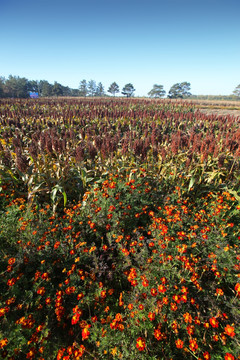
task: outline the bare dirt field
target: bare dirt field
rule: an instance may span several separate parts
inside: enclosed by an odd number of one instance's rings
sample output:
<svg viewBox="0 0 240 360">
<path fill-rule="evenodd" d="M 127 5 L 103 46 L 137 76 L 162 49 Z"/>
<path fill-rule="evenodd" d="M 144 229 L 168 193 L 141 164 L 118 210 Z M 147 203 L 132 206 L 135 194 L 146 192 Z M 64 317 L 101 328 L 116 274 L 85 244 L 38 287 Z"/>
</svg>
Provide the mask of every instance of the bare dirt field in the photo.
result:
<svg viewBox="0 0 240 360">
<path fill-rule="evenodd" d="M 220 116 L 228 115 L 232 115 L 236 117 L 240 117 L 240 101 L 235 101 L 215 100 L 191 100 L 191 102 L 195 104 L 198 109 L 203 112 L 209 114 L 216 114 Z"/>
</svg>

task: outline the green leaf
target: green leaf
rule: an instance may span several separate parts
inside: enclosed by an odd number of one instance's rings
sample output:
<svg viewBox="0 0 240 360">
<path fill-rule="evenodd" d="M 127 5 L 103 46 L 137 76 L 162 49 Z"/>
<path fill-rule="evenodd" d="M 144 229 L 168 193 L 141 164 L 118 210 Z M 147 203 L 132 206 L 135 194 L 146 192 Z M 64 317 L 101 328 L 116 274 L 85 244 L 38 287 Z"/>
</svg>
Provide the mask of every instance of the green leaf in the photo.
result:
<svg viewBox="0 0 240 360">
<path fill-rule="evenodd" d="M 188 191 L 190 191 L 190 190 L 193 186 L 195 182 L 195 180 L 196 180 L 194 176 L 192 176 L 189 183 Z"/>
</svg>

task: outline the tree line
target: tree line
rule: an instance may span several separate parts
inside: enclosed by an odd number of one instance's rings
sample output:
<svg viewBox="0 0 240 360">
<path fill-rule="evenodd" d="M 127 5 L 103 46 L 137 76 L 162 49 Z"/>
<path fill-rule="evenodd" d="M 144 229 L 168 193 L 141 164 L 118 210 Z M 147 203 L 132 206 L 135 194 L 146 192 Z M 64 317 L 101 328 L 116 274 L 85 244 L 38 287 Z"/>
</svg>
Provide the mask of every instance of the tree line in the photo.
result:
<svg viewBox="0 0 240 360">
<path fill-rule="evenodd" d="M 52 84 L 45 80 L 28 80 L 27 78 L 23 77 L 9 75 L 7 79 L 0 77 L 0 98 L 29 98 L 31 93 L 38 93 L 38 96 L 42 97 L 61 96 L 67 96 L 72 97 L 76 96 L 87 97 L 96 97 L 115 96 L 118 94 L 128 97 L 134 96 L 135 91 L 133 84 L 129 83 L 124 86 L 121 90 L 118 84 L 114 82 L 110 85 L 106 92 L 102 83 L 101 82 L 97 83 L 93 80 L 88 81 L 84 79 L 80 81 L 78 89 L 74 89 L 67 86 L 64 86 L 56 81 Z M 183 82 L 172 85 L 167 95 L 167 97 L 171 99 L 182 98 L 182 99 L 191 97 L 194 98 L 190 91 L 191 85 L 189 82 Z M 166 92 L 162 86 L 164 85 L 154 84 L 152 88 L 148 93 L 149 98 L 162 98 L 166 96 Z M 240 98 L 240 83 L 233 92 L 231 98 Z"/>
</svg>

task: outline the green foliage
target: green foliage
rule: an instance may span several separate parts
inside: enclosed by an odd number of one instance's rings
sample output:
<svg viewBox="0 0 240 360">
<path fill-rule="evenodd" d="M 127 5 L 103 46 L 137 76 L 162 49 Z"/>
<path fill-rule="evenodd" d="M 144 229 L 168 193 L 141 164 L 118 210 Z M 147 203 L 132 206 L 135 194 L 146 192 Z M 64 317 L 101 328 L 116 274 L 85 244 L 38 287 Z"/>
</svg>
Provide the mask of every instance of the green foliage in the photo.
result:
<svg viewBox="0 0 240 360">
<path fill-rule="evenodd" d="M 114 82 L 109 86 L 108 91 L 110 93 L 114 95 L 112 96 L 115 96 L 117 92 L 118 94 L 120 90 L 119 91 L 119 87 L 117 83 L 115 82 Z"/>
<path fill-rule="evenodd" d="M 163 91 L 163 85 L 160 85 L 154 84 L 152 90 L 151 89 L 148 93 L 149 97 L 154 98 L 160 98 L 164 97 L 166 93 L 164 89 Z"/>
<path fill-rule="evenodd" d="M 233 94 L 239 98 L 240 98 L 240 83 L 235 89 L 233 92 Z"/>
<path fill-rule="evenodd" d="M 130 83 L 129 83 L 125 85 L 122 90 L 122 94 L 126 96 L 126 97 L 130 97 L 133 96 L 135 90 L 133 85 Z"/>
<path fill-rule="evenodd" d="M 186 82 L 181 82 L 183 83 L 177 83 L 172 86 L 169 91 L 168 96 L 168 97 L 173 99 L 180 98 L 185 98 L 190 96 L 191 95 L 190 90 L 190 83 Z"/>
</svg>

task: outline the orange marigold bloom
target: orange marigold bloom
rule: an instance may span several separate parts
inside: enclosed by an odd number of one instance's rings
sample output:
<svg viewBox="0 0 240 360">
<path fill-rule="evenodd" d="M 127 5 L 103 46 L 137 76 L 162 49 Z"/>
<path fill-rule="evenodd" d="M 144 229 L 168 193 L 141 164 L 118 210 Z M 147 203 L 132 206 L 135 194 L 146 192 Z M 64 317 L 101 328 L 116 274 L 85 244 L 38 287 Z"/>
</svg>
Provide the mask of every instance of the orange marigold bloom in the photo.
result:
<svg viewBox="0 0 240 360">
<path fill-rule="evenodd" d="M 40 287 L 37 291 L 37 294 L 42 295 L 44 295 L 45 291 L 46 291 L 44 287 Z"/>
<path fill-rule="evenodd" d="M 9 265 L 13 265 L 15 263 L 16 259 L 14 258 L 9 258 L 8 263 Z"/>
<path fill-rule="evenodd" d="M 142 284 L 145 288 L 146 287 L 149 286 L 149 281 L 147 279 L 143 279 Z"/>
<path fill-rule="evenodd" d="M 1 340 L 0 341 L 0 349 L 1 349 L 5 346 L 7 345 L 8 341 L 8 340 L 9 339 L 5 338 Z"/>
<path fill-rule="evenodd" d="M 224 359 L 225 360 L 235 360 L 235 358 L 232 354 L 228 353 L 226 353 Z"/>
<path fill-rule="evenodd" d="M 184 344 L 182 340 L 181 339 L 177 339 L 175 342 L 176 346 L 178 349 L 182 349 Z"/>
<path fill-rule="evenodd" d="M 240 296 L 240 283 L 237 283 L 235 286 L 235 291 L 236 291 L 238 296 Z"/>
<path fill-rule="evenodd" d="M 13 279 L 9 279 L 7 282 L 8 287 L 9 286 L 13 286 L 16 282 L 16 279 L 15 278 L 11 278 Z"/>
<path fill-rule="evenodd" d="M 162 334 L 160 329 L 155 329 L 154 332 L 154 337 L 159 341 L 163 339 L 163 334 Z"/>
<path fill-rule="evenodd" d="M 229 323 L 224 329 L 226 334 L 231 337 L 234 337 L 235 336 L 234 327 L 229 325 Z"/>
<path fill-rule="evenodd" d="M 167 289 L 166 288 L 165 286 L 161 284 L 161 285 L 158 286 L 158 289 L 159 293 L 165 293 Z"/>
<path fill-rule="evenodd" d="M 171 303 L 170 307 L 172 311 L 176 311 L 178 307 L 177 306 L 175 303 Z"/>
<path fill-rule="evenodd" d="M 191 339 L 189 343 L 189 348 L 194 352 L 198 349 L 198 345 L 196 339 Z"/>
<path fill-rule="evenodd" d="M 151 291 L 151 295 L 153 296 L 157 296 L 157 289 L 156 288 L 152 288 Z"/>
<path fill-rule="evenodd" d="M 149 312 L 148 317 L 150 321 L 153 321 L 155 318 L 155 313 L 153 312 Z"/>
<path fill-rule="evenodd" d="M 88 339 L 88 338 L 90 334 L 89 330 L 87 329 L 91 326 L 89 325 L 88 325 L 82 329 L 82 340 Z"/>
<path fill-rule="evenodd" d="M 188 312 L 183 315 L 184 319 L 185 322 L 188 323 L 192 323 L 192 317 Z"/>
<path fill-rule="evenodd" d="M 140 337 L 136 340 L 136 346 L 139 351 L 143 351 L 144 350 L 146 345 L 145 340 L 144 338 Z"/>
<path fill-rule="evenodd" d="M 203 355 L 203 356 L 205 360 L 210 360 L 211 358 L 210 354 L 206 351 Z"/>
<path fill-rule="evenodd" d="M 219 295 L 220 296 L 224 295 L 224 293 L 222 289 L 218 288 L 217 287 L 215 295 Z"/>
<path fill-rule="evenodd" d="M 213 317 L 214 318 L 210 318 L 209 321 L 211 325 L 213 328 L 217 328 L 219 325 L 219 323 L 217 319 Z"/>
</svg>

